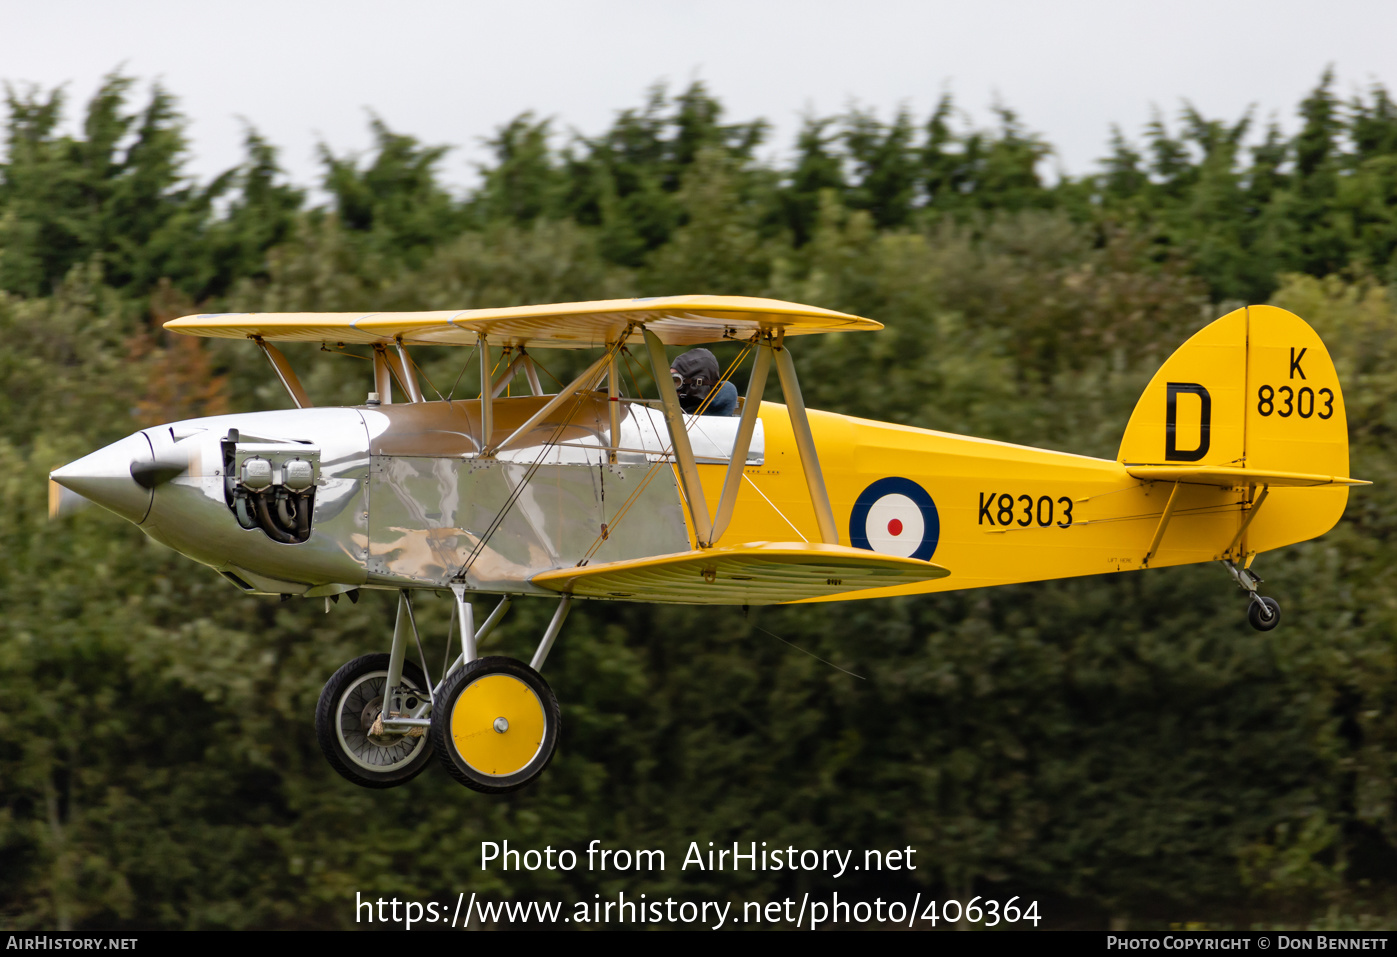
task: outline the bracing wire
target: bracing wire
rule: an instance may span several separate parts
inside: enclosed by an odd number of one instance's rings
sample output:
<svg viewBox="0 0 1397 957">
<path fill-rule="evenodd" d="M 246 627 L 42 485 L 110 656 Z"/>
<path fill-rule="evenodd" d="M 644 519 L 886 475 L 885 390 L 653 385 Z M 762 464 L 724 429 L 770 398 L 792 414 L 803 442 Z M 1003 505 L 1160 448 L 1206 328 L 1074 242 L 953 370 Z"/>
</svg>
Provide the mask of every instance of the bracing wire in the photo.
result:
<svg viewBox="0 0 1397 957">
<path fill-rule="evenodd" d="M 792 648 L 843 673 L 860 680 L 868 680 L 862 676 L 842 668 L 775 634 L 753 623 L 752 628 L 778 640 Z"/>
<path fill-rule="evenodd" d="M 478 340 L 476 344 L 471 350 L 447 397 L 446 401 L 450 402 L 454 396 L 454 393 L 467 368 L 469 368 L 472 360 L 479 346 Z"/>
<path fill-rule="evenodd" d="M 502 524 L 505 517 L 530 483 L 543 461 L 553 449 L 583 402 L 607 367 L 604 363 L 587 381 L 580 383 L 572 402 L 544 444 L 539 454 L 529 467 L 524 476 L 514 489 L 467 557 L 456 577 L 462 580 L 490 539 Z M 625 337 L 623 336 L 609 348 L 608 354 L 614 354 Z"/>
<path fill-rule="evenodd" d="M 407 349 L 402 350 L 412 367 L 418 377 L 426 382 L 438 396 L 441 400 L 446 401 L 444 396 L 427 375 L 422 367 Z"/>
<path fill-rule="evenodd" d="M 533 353 L 529 353 L 535 367 L 541 369 L 561 388 L 565 384 L 548 369 L 535 357 Z"/>
<path fill-rule="evenodd" d="M 604 534 L 599 534 L 577 565 L 582 567 L 593 558 L 603 542 L 607 540 L 638 499 L 659 474 L 661 467 L 669 464 L 664 460 L 672 453 L 672 442 L 660 454 L 628 497 L 622 502 Z M 731 363 L 687 423 L 686 432 L 691 431 L 718 392 L 718 386 L 730 379 L 754 347 L 754 342 L 747 342 L 744 348 Z M 625 350 L 625 355 L 630 358 L 629 352 Z M 629 362 L 626 371 L 630 373 Z M 641 393 L 636 385 L 637 395 Z M 631 381 L 635 383 L 634 374 Z"/>
<path fill-rule="evenodd" d="M 493 391 L 495 377 L 502 363 L 504 362 L 510 351 L 510 347 L 506 346 L 502 351 L 500 357 L 492 368 L 488 383 L 482 381 L 481 388 L 481 393 L 479 397 L 483 399 L 484 395 L 484 390 L 488 388 Z"/>
<path fill-rule="evenodd" d="M 580 389 L 572 404 L 543 445 L 539 455 L 529 467 L 520 483 L 513 490 L 502 507 L 470 553 L 459 574 L 464 577 L 488 541 L 498 529 L 508 512 L 516 502 L 560 437 L 569 422 L 580 406 L 586 390 Z"/>
<path fill-rule="evenodd" d="M 365 356 L 345 350 L 342 344 L 336 349 L 329 349 L 326 344 L 322 342 L 320 347 L 320 351 L 332 354 L 337 354 L 370 361 L 372 360 L 372 356 Z"/>
<path fill-rule="evenodd" d="M 584 562 L 591 558 L 599 547 L 600 542 L 605 539 L 629 510 L 631 506 L 659 473 L 662 466 L 667 464 L 664 459 L 672 453 L 672 442 L 660 454 L 660 458 L 652 465 L 635 490 L 622 504 L 613 521 L 608 528 L 608 535 L 595 541 L 584 558 Z M 717 392 L 716 386 L 700 405 L 686 425 L 686 432 L 692 430 L 698 421 L 698 416 L 702 415 Z M 738 355 L 721 377 L 718 384 L 727 381 L 741 364 L 753 346 L 749 345 Z"/>
<path fill-rule="evenodd" d="M 630 378 L 637 398 L 643 395 L 643 393 L 639 386 L 637 377 L 632 368 L 632 363 L 639 365 L 630 352 L 628 348 L 623 347 L 622 354 L 625 358 L 625 369 Z"/>
</svg>

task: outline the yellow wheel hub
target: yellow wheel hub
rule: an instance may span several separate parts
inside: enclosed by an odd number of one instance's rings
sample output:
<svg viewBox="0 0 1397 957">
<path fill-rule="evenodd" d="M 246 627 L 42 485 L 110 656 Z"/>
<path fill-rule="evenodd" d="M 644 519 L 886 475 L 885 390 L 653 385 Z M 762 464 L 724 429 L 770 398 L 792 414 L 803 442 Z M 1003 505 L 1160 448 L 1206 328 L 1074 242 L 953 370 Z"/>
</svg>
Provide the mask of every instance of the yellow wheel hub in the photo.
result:
<svg viewBox="0 0 1397 957">
<path fill-rule="evenodd" d="M 512 675 L 490 674 L 474 680 L 460 693 L 451 709 L 450 729 L 453 742 L 462 759 L 479 773 L 500 776 L 512 774 L 524 769 L 537 755 L 545 737 L 546 717 L 542 702 L 530 686 Z"/>
</svg>

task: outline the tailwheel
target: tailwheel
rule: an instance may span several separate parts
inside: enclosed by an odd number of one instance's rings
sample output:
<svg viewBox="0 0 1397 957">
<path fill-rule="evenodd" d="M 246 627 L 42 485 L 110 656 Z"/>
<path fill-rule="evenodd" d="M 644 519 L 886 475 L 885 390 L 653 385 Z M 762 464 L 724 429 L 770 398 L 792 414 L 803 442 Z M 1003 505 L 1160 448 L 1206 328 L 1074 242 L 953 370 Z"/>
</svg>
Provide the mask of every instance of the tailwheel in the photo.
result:
<svg viewBox="0 0 1397 957">
<path fill-rule="evenodd" d="M 1254 629 L 1265 632 L 1276 628 L 1280 621 L 1280 605 L 1275 599 L 1259 595 L 1257 589 L 1262 580 L 1247 568 L 1229 560 L 1222 562 L 1238 586 L 1247 593 L 1249 600 L 1247 615 L 1249 622 Z"/>
<path fill-rule="evenodd" d="M 405 783 L 424 771 L 430 760 L 433 743 L 420 727 L 404 732 L 384 731 L 380 722 L 390 659 L 389 654 L 371 654 L 354 659 L 339 669 L 324 686 L 316 710 L 316 735 L 322 751 L 334 770 L 349 781 L 367 788 L 390 788 Z M 407 661 L 403 663 L 398 705 L 412 712 L 429 700 L 428 685 L 419 667 Z"/>
<path fill-rule="evenodd" d="M 1280 622 L 1280 610 L 1279 603 L 1273 598 L 1253 595 L 1253 599 L 1248 608 L 1248 621 L 1254 629 L 1264 632 L 1274 629 Z"/>
<path fill-rule="evenodd" d="M 507 657 L 494 656 L 475 659 L 448 677 L 437 693 L 429 735 L 443 765 L 456 780 L 475 790 L 488 793 L 502 793 L 517 790 L 532 782 L 547 766 L 556 748 L 560 726 L 559 706 L 547 682 L 531 666 Z"/>
</svg>

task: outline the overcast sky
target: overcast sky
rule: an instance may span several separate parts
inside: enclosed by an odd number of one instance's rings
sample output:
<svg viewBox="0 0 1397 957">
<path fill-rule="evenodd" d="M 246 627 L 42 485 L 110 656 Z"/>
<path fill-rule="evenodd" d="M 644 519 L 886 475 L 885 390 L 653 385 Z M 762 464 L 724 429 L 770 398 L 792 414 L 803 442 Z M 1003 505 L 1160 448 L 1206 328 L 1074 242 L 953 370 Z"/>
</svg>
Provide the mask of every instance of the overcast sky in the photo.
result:
<svg viewBox="0 0 1397 957">
<path fill-rule="evenodd" d="M 990 105 L 1000 100 L 1058 148 L 1053 164 L 1075 175 L 1090 171 L 1104 151 L 1112 122 L 1135 137 L 1156 106 L 1172 119 L 1185 99 L 1209 116 L 1235 119 L 1253 104 L 1262 122 L 1274 115 L 1293 130 L 1295 106 L 1331 63 L 1343 97 L 1378 82 L 1397 89 L 1397 1 L 1171 0 L 1167 3 L 1087 0 L 908 2 L 901 0 L 752 0 L 501 2 L 240 0 L 230 3 L 0 0 L 0 77 L 13 84 L 66 85 L 74 107 L 86 102 L 105 74 L 118 67 L 143 81 L 163 81 L 191 119 L 192 171 L 206 179 L 239 161 L 244 118 L 280 147 L 284 164 L 302 185 L 318 180 L 315 144 L 323 141 L 339 154 L 368 148 L 367 111 L 428 143 L 453 144 L 442 172 L 455 185 L 473 181 L 472 163 L 485 158 L 479 141 L 525 109 L 555 119 L 558 130 L 598 134 L 621 109 L 641 105 L 648 86 L 663 80 L 674 90 L 700 78 L 726 107 L 729 121 L 765 117 L 775 125 L 765 155 L 786 156 L 803 113 L 834 114 L 856 103 L 888 117 L 902 104 L 922 120 L 945 89 L 978 125 L 991 122 Z"/>
</svg>

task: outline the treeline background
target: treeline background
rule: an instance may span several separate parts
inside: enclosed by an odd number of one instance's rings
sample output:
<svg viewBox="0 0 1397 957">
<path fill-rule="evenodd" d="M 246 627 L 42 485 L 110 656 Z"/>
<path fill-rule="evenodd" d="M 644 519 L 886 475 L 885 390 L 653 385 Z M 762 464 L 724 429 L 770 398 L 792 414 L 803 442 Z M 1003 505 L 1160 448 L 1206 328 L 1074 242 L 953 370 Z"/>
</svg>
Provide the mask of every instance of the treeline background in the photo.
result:
<svg viewBox="0 0 1397 957">
<path fill-rule="evenodd" d="M 59 92 L 9 86 L 0 210 L 0 926 L 92 929 L 353 927 L 355 894 L 435 901 L 466 892 L 575 900 L 618 891 L 754 901 L 817 890 L 861 900 L 898 893 L 1037 899 L 1051 926 L 1150 926 L 1166 922 L 1387 927 L 1397 914 L 1397 580 L 1397 405 L 1397 106 L 1381 86 L 1342 96 L 1328 73 L 1299 107 L 1298 133 L 1181 110 L 1110 138 L 1098 173 L 1046 179 L 1053 148 L 1003 106 L 982 126 L 944 99 L 930 117 L 857 111 L 807 120 L 787 161 L 769 161 L 764 122 L 730 122 L 708 89 L 655 90 L 593 139 L 527 113 L 495 132 L 476 189 L 455 195 L 438 181 L 449 151 L 372 121 L 376 147 L 363 157 L 324 151 L 319 193 L 286 180 L 274 146 L 249 127 L 245 163 L 208 183 L 187 175 L 185 121 L 171 92 L 116 74 L 81 108 Z M 1194 330 L 1241 302 L 1275 302 L 1310 320 L 1335 354 L 1348 407 L 1354 475 L 1368 479 L 1334 533 L 1257 560 L 1284 624 L 1265 636 L 1245 626 L 1243 599 L 1221 568 L 1201 566 L 919 598 L 752 611 L 584 603 L 573 614 L 547 668 L 565 716 L 558 757 L 537 785 L 505 798 L 474 795 L 434 772 L 387 793 L 361 790 L 336 777 L 317 751 L 311 717 L 322 682 L 345 660 L 389 645 L 394 602 L 373 592 L 357 605 L 249 598 L 100 508 L 46 521 L 46 472 L 142 426 L 202 414 L 288 404 L 253 348 L 164 336 L 159 322 L 192 311 L 434 309 L 688 293 L 769 295 L 870 316 L 888 325 L 882 334 L 801 342 L 802 382 L 814 407 L 1113 458 L 1129 411 L 1157 365 Z M 917 850 L 918 870 L 897 875 L 704 874 L 677 869 L 688 841 Z M 481 872 L 479 842 L 581 849 L 594 837 L 613 847 L 666 849 L 664 874 Z M 306 348 L 289 350 L 317 404 L 361 402 L 367 367 Z M 519 601 L 493 649 L 526 657 L 552 607 Z M 421 350 L 430 392 L 477 393 L 458 352 Z M 424 599 L 419 610 L 431 655 L 441 655 L 450 603 Z M 862 677 L 856 679 L 774 639 L 773 633 Z M 560 378 L 573 357 L 543 357 Z"/>
</svg>

